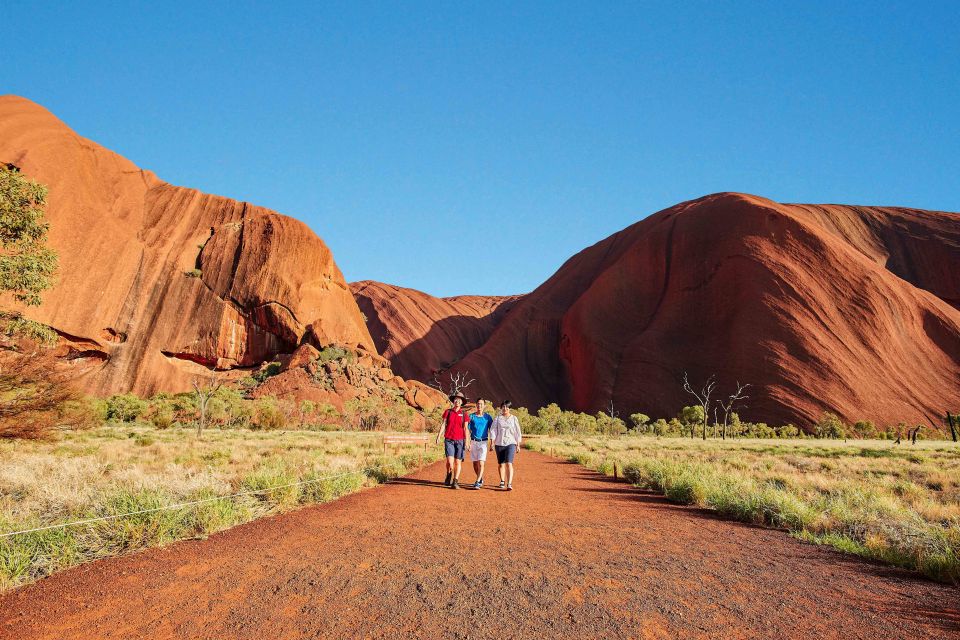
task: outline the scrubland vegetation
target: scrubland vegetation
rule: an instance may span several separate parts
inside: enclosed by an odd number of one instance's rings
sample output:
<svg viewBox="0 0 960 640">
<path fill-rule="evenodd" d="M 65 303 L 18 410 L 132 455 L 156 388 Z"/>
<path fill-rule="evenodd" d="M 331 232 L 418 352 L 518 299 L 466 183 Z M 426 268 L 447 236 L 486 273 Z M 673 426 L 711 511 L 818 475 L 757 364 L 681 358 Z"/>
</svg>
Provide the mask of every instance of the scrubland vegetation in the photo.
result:
<svg viewBox="0 0 960 640">
<path fill-rule="evenodd" d="M 161 429 L 142 423 L 114 423 L 83 431 L 66 431 L 56 440 L 0 440 L 0 534 L 48 525 L 126 513 L 241 492 L 272 490 L 180 508 L 0 538 L 0 589 L 8 589 L 82 562 L 183 539 L 202 536 L 304 504 L 323 502 L 403 474 L 421 464 L 439 459 L 439 450 L 406 445 L 383 456 L 382 434 L 277 430 L 215 429 L 197 438 L 191 425 Z M 128 416 L 131 407 L 114 402 L 110 410 Z"/>
<path fill-rule="evenodd" d="M 960 448 L 953 442 L 931 441 L 899 445 L 884 441 L 788 440 L 710 440 L 647 437 L 631 435 L 616 437 L 593 436 L 579 437 L 543 436 L 526 440 L 528 448 L 558 456 L 610 475 L 616 463 L 619 474 L 634 485 L 662 493 L 672 501 L 709 508 L 737 520 L 786 529 L 800 539 L 918 571 L 938 581 L 960 584 Z"/>
</svg>

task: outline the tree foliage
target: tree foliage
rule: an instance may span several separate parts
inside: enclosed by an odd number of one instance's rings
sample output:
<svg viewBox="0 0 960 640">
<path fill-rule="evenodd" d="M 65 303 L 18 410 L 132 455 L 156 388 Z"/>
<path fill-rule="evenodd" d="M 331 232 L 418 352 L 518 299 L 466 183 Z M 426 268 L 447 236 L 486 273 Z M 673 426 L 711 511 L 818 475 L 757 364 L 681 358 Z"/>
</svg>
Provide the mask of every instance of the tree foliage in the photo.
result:
<svg viewBox="0 0 960 640">
<path fill-rule="evenodd" d="M 44 220 L 47 191 L 45 186 L 25 177 L 13 166 L 0 166 L 0 292 L 10 292 L 14 299 L 28 305 L 38 306 L 41 301 L 40 294 L 52 286 L 58 262 L 57 253 L 46 245 L 49 224 Z"/>
</svg>

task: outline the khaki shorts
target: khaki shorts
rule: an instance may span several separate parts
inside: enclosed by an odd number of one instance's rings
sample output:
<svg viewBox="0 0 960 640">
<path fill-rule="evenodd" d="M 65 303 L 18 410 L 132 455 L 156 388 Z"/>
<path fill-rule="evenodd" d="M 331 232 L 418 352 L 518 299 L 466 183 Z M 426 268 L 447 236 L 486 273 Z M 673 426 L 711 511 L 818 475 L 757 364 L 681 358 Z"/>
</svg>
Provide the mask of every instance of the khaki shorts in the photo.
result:
<svg viewBox="0 0 960 640">
<path fill-rule="evenodd" d="M 488 453 L 488 442 L 484 441 L 480 442 L 476 441 L 471 441 L 470 446 L 470 457 L 472 461 L 485 461 Z"/>
</svg>

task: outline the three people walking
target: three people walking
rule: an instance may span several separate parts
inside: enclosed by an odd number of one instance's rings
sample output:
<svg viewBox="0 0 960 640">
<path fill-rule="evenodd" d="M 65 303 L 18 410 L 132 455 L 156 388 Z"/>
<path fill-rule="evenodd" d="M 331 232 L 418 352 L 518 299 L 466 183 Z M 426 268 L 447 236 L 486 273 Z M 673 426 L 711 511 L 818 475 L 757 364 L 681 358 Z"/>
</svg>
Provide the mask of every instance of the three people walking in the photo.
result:
<svg viewBox="0 0 960 640">
<path fill-rule="evenodd" d="M 496 451 L 500 481 L 499 489 L 511 490 L 514 476 L 514 459 L 522 438 L 519 419 L 510 412 L 511 404 L 509 400 L 501 403 L 499 414 L 495 418 L 485 412 L 487 402 L 482 398 L 477 399 L 476 410 L 468 414 L 463 407 L 467 399 L 462 393 L 457 392 L 449 396 L 452 406 L 443 412 L 436 440 L 437 444 L 443 435 L 446 461 L 446 475 L 444 484 L 454 489 L 460 489 L 459 481 L 468 438 L 470 455 L 476 477 L 473 489 L 482 489 L 485 464 L 488 451 L 492 449 Z"/>
</svg>

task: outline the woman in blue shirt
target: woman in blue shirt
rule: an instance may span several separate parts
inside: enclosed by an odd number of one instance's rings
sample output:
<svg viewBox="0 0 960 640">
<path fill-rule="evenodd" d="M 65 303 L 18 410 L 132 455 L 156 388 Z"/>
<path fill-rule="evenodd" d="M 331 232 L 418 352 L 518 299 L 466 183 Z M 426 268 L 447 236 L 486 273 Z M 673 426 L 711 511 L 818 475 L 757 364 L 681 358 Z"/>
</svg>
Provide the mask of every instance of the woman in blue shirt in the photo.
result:
<svg viewBox="0 0 960 640">
<path fill-rule="evenodd" d="M 468 428 L 471 441 L 470 446 L 470 455 L 477 478 L 473 488 L 478 489 L 483 487 L 483 474 L 487 453 L 490 448 L 490 428 L 493 421 L 492 416 L 485 413 L 485 402 L 484 398 L 478 398 L 476 404 L 476 411 L 470 414 Z"/>
</svg>

